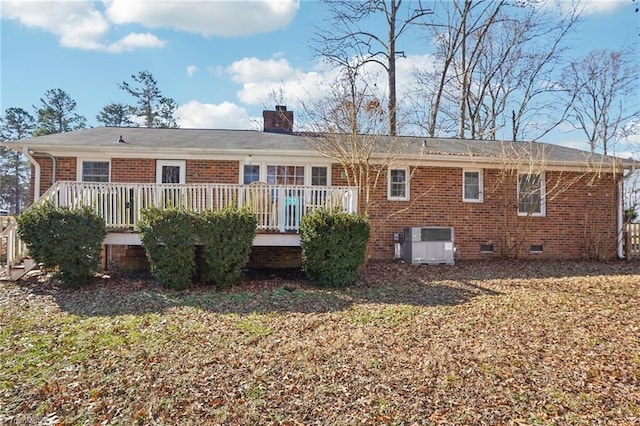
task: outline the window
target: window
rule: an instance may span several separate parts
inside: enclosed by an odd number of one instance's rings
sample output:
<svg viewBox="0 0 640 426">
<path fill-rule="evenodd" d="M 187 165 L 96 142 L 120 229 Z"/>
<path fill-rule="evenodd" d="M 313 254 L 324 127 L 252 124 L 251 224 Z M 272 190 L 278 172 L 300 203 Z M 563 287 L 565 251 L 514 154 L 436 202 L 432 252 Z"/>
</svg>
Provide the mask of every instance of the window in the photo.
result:
<svg viewBox="0 0 640 426">
<path fill-rule="evenodd" d="M 267 184 L 288 185 L 304 185 L 304 166 L 282 165 L 267 165 Z"/>
<path fill-rule="evenodd" d="M 173 166 L 169 165 L 162 167 L 162 183 L 180 183 L 180 166 Z"/>
<path fill-rule="evenodd" d="M 524 215 L 545 216 L 545 183 L 544 174 L 518 174 L 518 215 Z"/>
<path fill-rule="evenodd" d="M 260 165 L 251 165 L 245 164 L 243 172 L 243 184 L 249 184 L 256 181 L 259 181 L 260 177 Z"/>
<path fill-rule="evenodd" d="M 82 161 L 81 180 L 84 182 L 109 182 L 109 161 Z"/>
<path fill-rule="evenodd" d="M 463 202 L 483 202 L 483 176 L 481 170 L 463 170 Z"/>
<path fill-rule="evenodd" d="M 311 169 L 311 185 L 318 186 L 328 186 L 328 172 L 327 167 L 319 167 L 313 166 Z"/>
<path fill-rule="evenodd" d="M 409 195 L 408 168 L 390 168 L 388 174 L 388 200 L 409 200 Z"/>
</svg>

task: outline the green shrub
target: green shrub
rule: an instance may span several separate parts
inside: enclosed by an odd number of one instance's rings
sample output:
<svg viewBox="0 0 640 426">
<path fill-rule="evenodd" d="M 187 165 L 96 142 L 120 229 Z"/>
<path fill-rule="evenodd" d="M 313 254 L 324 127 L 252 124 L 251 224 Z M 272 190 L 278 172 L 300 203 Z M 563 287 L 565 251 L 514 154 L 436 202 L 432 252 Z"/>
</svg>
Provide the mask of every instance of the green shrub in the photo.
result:
<svg viewBox="0 0 640 426">
<path fill-rule="evenodd" d="M 370 233 L 370 226 L 368 220 L 358 215 L 346 213 L 335 210 L 319 209 L 303 217 L 300 224 L 301 245 L 303 250 L 302 259 L 302 266 L 309 279 L 321 286 L 341 287 L 352 284 L 356 281 L 359 269 L 365 261 L 367 244 Z"/>
<path fill-rule="evenodd" d="M 192 281 L 195 270 L 195 226 L 196 220 L 195 215 L 179 208 L 172 208 L 164 209 L 153 207 L 142 211 L 142 219 L 138 224 L 142 242 L 144 246 L 152 274 L 162 285 L 179 290 L 187 288 Z"/>
<path fill-rule="evenodd" d="M 106 235 L 105 223 L 103 219 L 99 217 L 88 208 L 72 209 L 66 207 L 56 208 L 50 203 L 43 203 L 29 209 L 17 218 L 20 237 L 25 241 L 31 257 L 37 262 L 42 264 L 48 269 L 58 266 L 58 272 L 55 277 L 66 286 L 78 286 L 93 281 L 94 273 L 100 266 L 100 256 L 102 244 Z"/>
<path fill-rule="evenodd" d="M 243 268 L 247 263 L 256 231 L 257 221 L 256 216 L 247 209 L 227 208 L 222 210 L 204 212 L 200 217 L 200 229 L 199 236 L 200 242 L 204 245 L 203 250 L 204 267 L 203 269 L 205 281 L 214 283 L 218 288 L 226 288 L 238 282 L 241 278 Z"/>
</svg>

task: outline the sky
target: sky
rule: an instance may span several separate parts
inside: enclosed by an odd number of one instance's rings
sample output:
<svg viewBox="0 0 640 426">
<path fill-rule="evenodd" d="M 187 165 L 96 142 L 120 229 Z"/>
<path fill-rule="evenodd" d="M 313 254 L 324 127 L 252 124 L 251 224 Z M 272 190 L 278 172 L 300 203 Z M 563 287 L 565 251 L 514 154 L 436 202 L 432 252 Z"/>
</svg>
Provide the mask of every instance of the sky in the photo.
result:
<svg viewBox="0 0 640 426">
<path fill-rule="evenodd" d="M 296 112 L 301 99 L 308 100 L 322 96 L 322 84 L 331 72 L 313 54 L 311 39 L 315 30 L 328 21 L 328 10 L 320 1 L 276 0 L 267 1 L 173 0 L 41 1 L 24 0 L 18 1 L 0 0 L 1 31 L 0 80 L 0 109 L 3 113 L 8 107 L 20 107 L 35 115 L 33 108 L 48 89 L 61 88 L 77 102 L 77 112 L 86 117 L 88 126 L 100 126 L 95 117 L 105 104 L 113 102 L 134 103 L 133 98 L 118 87 L 118 83 L 131 80 L 131 76 L 143 70 L 151 71 L 163 94 L 174 99 L 179 106 L 176 114 L 181 128 L 261 129 L 262 109 L 272 109 L 277 100 Z M 572 41 L 572 52 L 585 54 L 592 49 L 619 49 L 624 46 L 638 46 L 640 39 L 640 14 L 634 12 L 635 4 L 630 0 L 586 0 L 587 13 Z M 429 61 L 429 48 L 424 38 L 414 35 L 400 40 L 398 50 L 403 50 L 406 57 L 398 57 L 398 83 L 401 92 L 414 67 Z M 579 135 L 556 135 L 549 141 L 585 149 Z"/>
</svg>

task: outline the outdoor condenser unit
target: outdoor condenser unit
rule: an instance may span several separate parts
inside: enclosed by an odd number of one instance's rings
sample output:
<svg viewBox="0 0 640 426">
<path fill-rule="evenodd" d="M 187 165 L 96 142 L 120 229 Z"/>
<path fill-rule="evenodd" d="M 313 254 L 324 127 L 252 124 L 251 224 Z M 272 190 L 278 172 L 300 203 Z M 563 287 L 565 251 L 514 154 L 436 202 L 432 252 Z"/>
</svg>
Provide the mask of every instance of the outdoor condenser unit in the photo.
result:
<svg viewBox="0 0 640 426">
<path fill-rule="evenodd" d="M 402 244 L 402 259 L 406 262 L 413 264 L 441 264 L 454 265 L 454 232 L 453 227 L 413 227 L 404 229 L 404 238 Z"/>
</svg>

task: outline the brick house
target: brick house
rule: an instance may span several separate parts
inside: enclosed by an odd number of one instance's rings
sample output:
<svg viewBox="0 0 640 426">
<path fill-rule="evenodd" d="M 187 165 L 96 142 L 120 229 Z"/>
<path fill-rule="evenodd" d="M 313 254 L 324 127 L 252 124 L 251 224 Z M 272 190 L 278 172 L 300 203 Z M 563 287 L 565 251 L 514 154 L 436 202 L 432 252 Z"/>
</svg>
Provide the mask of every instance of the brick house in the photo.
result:
<svg viewBox="0 0 640 426">
<path fill-rule="evenodd" d="M 315 144 L 327 135 L 293 133 L 293 113 L 280 105 L 273 111 L 264 111 L 264 131 L 126 128 L 95 128 L 4 143 L 8 147 L 24 152 L 32 165 L 32 186 L 34 201 L 49 199 L 60 205 L 90 204 L 107 222 L 109 233 L 105 241 L 107 261 L 133 266 L 145 256 L 135 226 L 141 209 L 149 205 L 181 205 L 194 211 L 238 203 L 252 206 L 260 222 L 250 262 L 256 266 L 296 266 L 300 258 L 298 227 L 301 216 L 312 209 L 328 205 L 352 212 L 366 212 L 373 226 L 368 256 L 375 258 L 393 258 L 407 227 L 453 227 L 457 259 L 470 259 L 500 257 L 543 258 L 611 258 L 622 255 L 622 183 L 634 162 L 554 145 L 538 143 L 380 136 L 376 142 L 380 148 L 372 157 L 371 163 L 378 179 L 365 187 L 355 187 L 344 167 L 334 157 L 321 155 Z"/>
</svg>

